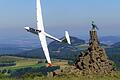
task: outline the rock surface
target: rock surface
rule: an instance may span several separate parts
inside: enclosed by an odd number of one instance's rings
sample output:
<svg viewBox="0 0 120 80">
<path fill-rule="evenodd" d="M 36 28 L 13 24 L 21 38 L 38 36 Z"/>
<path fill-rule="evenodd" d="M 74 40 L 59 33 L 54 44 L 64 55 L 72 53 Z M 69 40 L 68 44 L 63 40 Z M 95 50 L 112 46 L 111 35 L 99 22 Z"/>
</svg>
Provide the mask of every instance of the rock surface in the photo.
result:
<svg viewBox="0 0 120 80">
<path fill-rule="evenodd" d="M 96 30 L 92 30 L 91 29 L 90 34 L 89 46 L 87 50 L 82 52 L 81 53 L 78 57 L 75 62 L 75 67 L 83 74 L 113 74 L 111 73 L 115 72 L 115 68 L 113 66 L 114 63 L 108 59 L 108 58 L 104 49 L 100 47 L 100 43 L 97 36 L 97 32 Z"/>
</svg>

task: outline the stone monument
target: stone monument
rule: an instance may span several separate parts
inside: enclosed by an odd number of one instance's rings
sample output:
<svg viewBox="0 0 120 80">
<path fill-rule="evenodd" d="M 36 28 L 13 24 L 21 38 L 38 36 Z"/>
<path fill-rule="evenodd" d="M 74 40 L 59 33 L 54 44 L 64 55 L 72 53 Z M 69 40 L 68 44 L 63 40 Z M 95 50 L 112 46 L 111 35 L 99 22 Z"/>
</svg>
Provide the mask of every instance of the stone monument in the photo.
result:
<svg viewBox="0 0 120 80">
<path fill-rule="evenodd" d="M 100 44 L 97 34 L 97 29 L 98 29 L 96 25 L 92 22 L 92 29 L 89 31 L 90 35 L 89 45 L 88 49 L 82 52 L 81 53 L 77 58 L 75 62 L 75 67 L 80 70 L 81 73 L 84 74 L 110 74 L 114 72 L 115 72 L 115 68 L 113 66 L 113 62 L 107 58 L 109 57 L 107 56 L 105 51 L 100 45 Z"/>
</svg>

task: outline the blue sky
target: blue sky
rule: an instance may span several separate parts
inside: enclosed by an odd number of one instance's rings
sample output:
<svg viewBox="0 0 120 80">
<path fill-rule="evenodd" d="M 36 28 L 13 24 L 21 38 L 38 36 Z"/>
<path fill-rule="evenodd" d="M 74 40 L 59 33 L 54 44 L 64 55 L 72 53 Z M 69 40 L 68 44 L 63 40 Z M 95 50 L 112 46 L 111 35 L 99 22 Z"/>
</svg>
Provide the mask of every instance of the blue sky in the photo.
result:
<svg viewBox="0 0 120 80">
<path fill-rule="evenodd" d="M 47 32 L 59 37 L 63 35 L 64 35 L 64 31 L 67 30 L 69 31 L 70 35 L 80 37 L 78 38 L 88 36 L 88 30 L 89 30 L 91 26 L 90 24 L 93 19 L 100 29 L 99 32 L 100 36 L 113 35 L 120 35 L 120 0 L 42 0 L 42 6 L 44 22 L 45 28 Z M 33 35 L 26 33 L 26 32 L 23 27 L 26 26 L 36 27 L 36 23 L 35 0 L 0 0 L 0 39 L 3 38 L 7 37 L 8 38 L 17 38 L 24 37 L 33 36 Z"/>
</svg>

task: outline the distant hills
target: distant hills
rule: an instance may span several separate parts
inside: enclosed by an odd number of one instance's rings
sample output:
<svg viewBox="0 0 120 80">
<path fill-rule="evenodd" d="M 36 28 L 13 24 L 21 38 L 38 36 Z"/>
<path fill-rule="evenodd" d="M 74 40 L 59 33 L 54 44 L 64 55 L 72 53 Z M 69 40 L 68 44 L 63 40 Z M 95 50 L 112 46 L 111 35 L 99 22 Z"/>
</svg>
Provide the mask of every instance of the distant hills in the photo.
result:
<svg viewBox="0 0 120 80">
<path fill-rule="evenodd" d="M 11 54 L 18 53 L 22 51 L 23 51 L 21 46 L 20 48 L 18 45 L 12 44 L 0 44 L 0 54 Z"/>
<path fill-rule="evenodd" d="M 62 43 L 55 41 L 51 42 L 48 46 L 49 47 L 51 51 L 56 51 L 57 49 L 57 51 L 61 48 L 65 48 L 63 49 L 74 47 L 80 45 L 82 45 L 86 43 L 85 40 L 79 39 L 75 37 L 70 37 L 71 41 L 71 45 L 70 45 L 66 43 Z M 62 39 L 62 38 L 61 37 L 61 39 Z"/>
<path fill-rule="evenodd" d="M 59 58 L 63 59 L 61 58 L 68 59 L 73 59 L 74 56 L 75 58 L 75 54 L 77 56 L 80 50 L 76 48 L 78 48 L 78 46 L 86 44 L 85 43 L 85 41 L 81 39 L 79 39 L 75 37 L 71 37 L 70 36 L 72 45 L 70 45 L 66 43 L 60 43 L 56 41 L 51 42 L 48 46 L 50 51 L 50 54 L 51 58 Z M 27 57 L 40 58 L 45 58 L 42 48 L 38 48 L 36 49 L 31 50 L 27 51 L 24 51 L 18 54 L 19 53 L 16 54 L 12 54 L 15 56 Z"/>
<path fill-rule="evenodd" d="M 115 43 L 120 42 L 120 37 L 118 36 L 102 36 L 104 37 L 100 37 L 100 41 L 103 43 L 108 44 L 106 45 L 111 45 Z"/>
<path fill-rule="evenodd" d="M 86 44 L 85 40 L 79 39 L 75 37 L 71 37 L 70 36 L 72 45 L 70 45 L 66 43 L 60 43 L 56 41 L 54 41 L 48 44 L 50 45 L 48 45 L 49 49 L 51 58 L 62 59 L 73 59 L 78 55 L 79 55 L 81 50 L 84 50 L 88 48 L 88 44 Z M 39 58 L 45 58 L 42 48 L 38 48 L 36 49 L 31 50 L 27 51 L 24 51 L 18 54 L 17 52 L 17 54 L 13 54 L 13 56 L 24 57 Z M 101 46 L 106 47 L 108 46 L 105 44 L 101 44 Z"/>
<path fill-rule="evenodd" d="M 87 49 L 88 48 L 88 44 L 85 41 L 85 40 L 77 38 L 78 37 L 72 37 L 71 35 L 70 39 L 71 37 L 71 41 L 72 45 L 56 42 L 58 41 L 54 41 L 50 43 L 49 42 L 48 48 L 49 46 L 50 54 L 51 58 L 56 58 L 67 59 L 71 59 L 75 58 L 79 53 L 80 55 L 80 51 L 83 50 Z M 25 57 L 38 58 L 45 58 L 44 54 L 42 50 L 43 49 L 38 47 L 38 48 L 32 47 L 32 45 L 27 45 L 29 46 L 28 48 L 26 44 L 23 44 L 22 46 L 18 46 L 17 43 L 15 45 L 11 44 L 0 44 L 0 55 L 8 55 L 21 57 Z M 110 48 L 119 47 L 120 45 L 119 41 L 118 43 L 112 44 L 114 45 L 109 46 L 103 43 L 101 43 L 101 46 L 105 48 Z M 107 49 L 107 52 L 111 54 L 112 53 L 116 51 L 115 49 L 114 51 L 111 49 Z M 117 53 L 120 51 L 118 50 L 116 53 Z M 107 38 L 105 39 L 103 40 L 107 40 Z M 108 36 L 109 40 L 110 38 Z M 25 47 L 23 46 L 25 45 Z"/>
<path fill-rule="evenodd" d="M 28 47 L 27 47 L 23 45 L 23 46 L 15 44 L 0 44 L 0 55 L 3 54 L 14 54 L 19 53 L 25 51 L 32 50 L 34 48 L 32 46 Z"/>
<path fill-rule="evenodd" d="M 120 42 L 116 42 L 118 43 L 114 43 L 113 45 L 110 45 L 115 48 L 120 48 Z"/>
</svg>

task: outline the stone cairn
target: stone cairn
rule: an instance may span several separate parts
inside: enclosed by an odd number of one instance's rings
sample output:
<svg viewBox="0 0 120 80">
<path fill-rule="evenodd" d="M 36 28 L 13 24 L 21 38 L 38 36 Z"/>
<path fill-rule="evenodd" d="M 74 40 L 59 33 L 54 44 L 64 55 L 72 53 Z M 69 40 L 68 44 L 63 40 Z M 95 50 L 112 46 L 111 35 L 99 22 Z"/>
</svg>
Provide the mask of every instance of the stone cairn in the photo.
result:
<svg viewBox="0 0 120 80">
<path fill-rule="evenodd" d="M 80 70 L 81 73 L 86 74 L 110 74 L 114 72 L 115 72 L 115 68 L 113 66 L 113 62 L 109 60 L 104 49 L 102 47 L 101 49 L 100 43 L 97 36 L 97 32 L 95 28 L 95 25 L 92 24 L 93 27 L 91 31 L 90 29 L 90 35 L 89 46 L 87 50 L 82 52 L 81 53 L 77 58 L 75 62 L 75 67 Z"/>
</svg>

